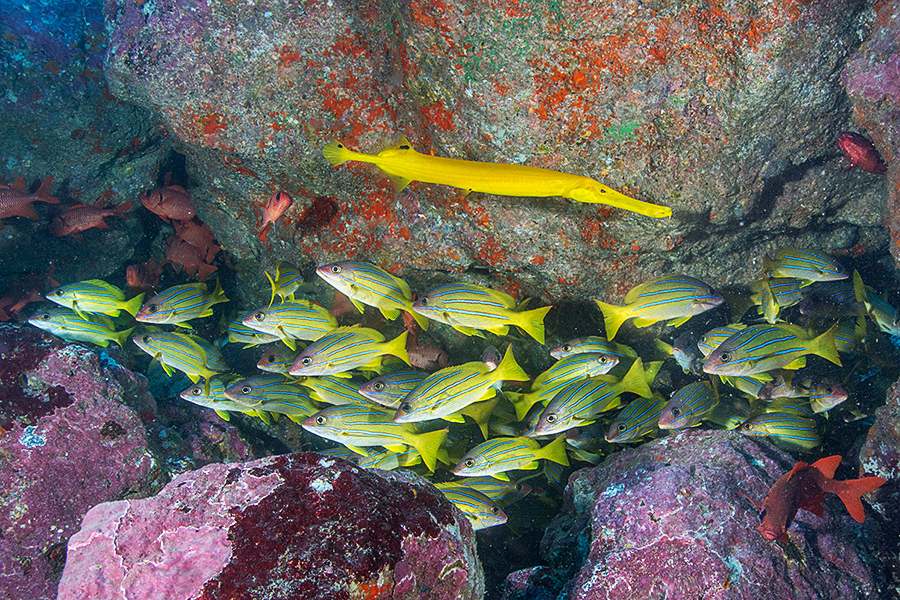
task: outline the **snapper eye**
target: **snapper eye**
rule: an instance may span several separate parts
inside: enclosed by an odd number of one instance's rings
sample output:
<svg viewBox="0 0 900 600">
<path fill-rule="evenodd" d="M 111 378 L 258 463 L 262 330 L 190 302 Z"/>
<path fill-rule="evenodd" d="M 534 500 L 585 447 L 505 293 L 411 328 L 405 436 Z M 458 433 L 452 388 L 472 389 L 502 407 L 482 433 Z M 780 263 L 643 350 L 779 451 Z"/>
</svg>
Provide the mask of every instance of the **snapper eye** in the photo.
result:
<svg viewBox="0 0 900 600">
<path fill-rule="evenodd" d="M 400 409 L 404 412 L 408 412 L 412 411 L 413 407 L 410 403 L 405 403 L 400 406 Z"/>
<path fill-rule="evenodd" d="M 464 465 L 467 467 L 472 467 L 475 465 L 475 461 L 473 459 L 469 459 L 465 461 Z"/>
<path fill-rule="evenodd" d="M 309 357 L 303 357 L 300 362 L 304 366 L 308 366 L 312 363 L 312 359 Z"/>
<path fill-rule="evenodd" d="M 380 392 L 381 391 L 385 388 L 385 384 L 382 382 L 378 382 L 373 385 L 373 390 L 376 391 Z"/>
<path fill-rule="evenodd" d="M 826 394 L 833 394 L 833 389 L 831 386 L 827 386 L 825 389 Z"/>
<path fill-rule="evenodd" d="M 333 265 L 330 269 L 330 270 L 333 274 L 337 274 L 341 273 L 342 269 L 341 267 L 337 265 Z"/>
<path fill-rule="evenodd" d="M 605 356 L 601 356 L 598 360 L 599 363 L 601 364 L 605 364 L 608 362 L 608 358 Z"/>
<path fill-rule="evenodd" d="M 265 317 L 265 312 L 264 314 L 261 310 L 254 315 L 255 320 L 259 321 L 263 321 Z"/>
<path fill-rule="evenodd" d="M 674 407 L 671 409 L 671 413 L 674 417 L 678 417 L 680 414 L 680 409 L 676 407 Z"/>
<path fill-rule="evenodd" d="M 148 311 L 152 314 L 158 312 L 159 309 L 157 304 L 150 304 L 148 307 Z"/>
<path fill-rule="evenodd" d="M 265 361 L 269 363 L 273 363 L 275 360 L 275 356 L 274 354 L 270 354 L 265 357 Z"/>
<path fill-rule="evenodd" d="M 247 394 L 251 393 L 252 389 L 250 386 L 244 386 L 243 388 L 242 386 L 241 393 L 243 394 Z"/>
<path fill-rule="evenodd" d="M 202 392 L 202 388 L 198 387 L 196 387 L 191 389 L 191 394 L 194 395 L 200 395 Z"/>
<path fill-rule="evenodd" d="M 723 362 L 727 362 L 731 360 L 731 356 L 729 352 L 722 352 L 720 355 L 720 360 Z"/>
<path fill-rule="evenodd" d="M 492 506 L 491 509 L 491 513 L 495 515 L 499 514 L 499 507 L 496 506 Z"/>
<path fill-rule="evenodd" d="M 573 347 L 569 344 L 565 344 L 562 346 L 562 350 L 565 352 L 571 352 L 572 348 Z"/>
<path fill-rule="evenodd" d="M 320 426 L 325 424 L 327 419 L 323 416 L 319 416 L 315 418 L 315 423 Z"/>
<path fill-rule="evenodd" d="M 624 424 L 620 424 L 617 426 L 617 430 L 620 432 L 624 432 L 627 428 L 625 424 L 623 423 Z"/>
<path fill-rule="evenodd" d="M 41 316 L 40 318 L 45 321 L 50 319 L 50 315 L 47 313 L 46 313 L 42 315 Z"/>
<path fill-rule="evenodd" d="M 426 306 L 429 304 L 429 300 L 427 296 L 422 296 L 419 301 L 419 302 L 422 306 Z"/>
<path fill-rule="evenodd" d="M 557 418 L 555 414 L 548 414 L 546 418 L 546 422 L 548 423 L 552 423 L 556 422 Z"/>
</svg>

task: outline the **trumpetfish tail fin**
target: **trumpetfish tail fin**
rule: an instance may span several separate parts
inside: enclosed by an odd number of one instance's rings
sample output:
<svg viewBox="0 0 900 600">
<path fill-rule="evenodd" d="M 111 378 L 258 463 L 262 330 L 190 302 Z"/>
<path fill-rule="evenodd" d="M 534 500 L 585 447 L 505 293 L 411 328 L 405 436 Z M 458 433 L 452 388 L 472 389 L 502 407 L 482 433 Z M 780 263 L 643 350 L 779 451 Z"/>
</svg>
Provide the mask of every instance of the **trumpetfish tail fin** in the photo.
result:
<svg viewBox="0 0 900 600">
<path fill-rule="evenodd" d="M 658 218 L 671 217 L 672 211 L 670 207 L 662 206 L 637 200 L 593 180 L 593 185 L 574 188 L 566 197 L 583 203 L 598 203 L 626 210 L 647 216 Z"/>
</svg>

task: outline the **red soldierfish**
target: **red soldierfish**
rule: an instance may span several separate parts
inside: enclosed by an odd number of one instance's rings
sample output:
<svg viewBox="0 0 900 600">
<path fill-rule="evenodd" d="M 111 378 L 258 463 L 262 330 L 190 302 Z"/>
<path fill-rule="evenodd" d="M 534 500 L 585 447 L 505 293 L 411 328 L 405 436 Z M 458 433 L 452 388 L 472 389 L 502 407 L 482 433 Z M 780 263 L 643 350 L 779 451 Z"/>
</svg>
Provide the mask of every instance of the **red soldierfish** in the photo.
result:
<svg viewBox="0 0 900 600">
<path fill-rule="evenodd" d="M 194 221 L 174 221 L 174 227 L 179 237 L 186 242 L 195 247 L 199 250 L 199 254 L 204 257 L 205 262 L 210 263 L 214 260 L 216 255 L 221 249 L 219 246 L 214 243 L 214 234 L 206 224 L 199 224 Z"/>
<path fill-rule="evenodd" d="M 840 497 L 852 517 L 858 522 L 863 522 L 865 518 L 864 509 L 860 499 L 862 495 L 868 494 L 883 485 L 886 480 L 880 477 L 870 477 L 840 481 L 833 479 L 834 472 L 843 458 L 839 455 L 821 459 L 812 465 L 799 461 L 791 471 L 781 476 L 770 489 L 764 502 L 760 514 L 761 523 L 758 529 L 766 540 L 789 541 L 786 532 L 798 510 L 802 508 L 823 518 L 823 502 L 825 493 L 834 493 Z"/>
<path fill-rule="evenodd" d="M 191 195 L 182 187 L 175 184 L 164 187 L 146 191 L 140 194 L 140 199 L 144 207 L 161 217 L 166 223 L 171 219 L 181 221 L 191 220 L 196 214 L 192 205 Z"/>
<path fill-rule="evenodd" d="M 159 285 L 159 276 L 161 273 L 161 265 L 158 264 L 155 259 L 151 259 L 143 263 L 138 263 L 127 266 L 126 277 L 127 285 L 134 290 L 145 291 L 155 288 Z"/>
<path fill-rule="evenodd" d="M 165 253 L 166 259 L 174 265 L 180 265 L 188 275 L 198 277 L 200 281 L 204 281 L 209 275 L 217 270 L 217 267 L 208 264 L 205 260 L 205 255 L 201 255 L 201 250 L 177 236 L 172 236 L 167 241 L 165 245 Z"/>
<path fill-rule="evenodd" d="M 53 176 L 48 176 L 35 193 L 29 193 L 24 177 L 20 177 L 10 186 L 0 186 L 0 230 L 3 226 L 2 219 L 13 216 L 20 216 L 37 221 L 38 216 L 32 205 L 33 202 L 38 201 L 55 204 L 59 202 L 57 198 L 48 194 L 53 181 Z"/>
<path fill-rule="evenodd" d="M 258 230 L 259 240 L 265 243 L 269 226 L 273 226 L 275 221 L 280 218 L 293 203 L 292 199 L 285 191 L 278 191 L 270 197 L 264 206 L 262 223 Z"/>
<path fill-rule="evenodd" d="M 872 142 L 862 135 L 852 132 L 841 132 L 838 138 L 838 144 L 844 155 L 851 165 L 847 170 L 857 167 L 872 174 L 883 175 L 886 171 L 886 166 L 882 158 Z"/>
<path fill-rule="evenodd" d="M 103 208 L 96 206 L 79 204 L 71 207 L 53 220 L 50 229 L 55 236 L 59 237 L 76 234 L 91 228 L 109 228 L 103 218 L 113 216 L 128 218 L 125 214 L 133 205 L 133 201 L 128 201 L 114 208 Z"/>
</svg>

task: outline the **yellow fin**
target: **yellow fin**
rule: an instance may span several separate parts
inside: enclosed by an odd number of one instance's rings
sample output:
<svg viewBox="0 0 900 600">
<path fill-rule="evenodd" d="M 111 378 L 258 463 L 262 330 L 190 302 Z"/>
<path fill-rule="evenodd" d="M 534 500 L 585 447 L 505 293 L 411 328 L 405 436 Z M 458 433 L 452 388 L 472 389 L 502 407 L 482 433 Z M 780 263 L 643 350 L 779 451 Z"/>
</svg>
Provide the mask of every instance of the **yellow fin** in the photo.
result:
<svg viewBox="0 0 900 600">
<path fill-rule="evenodd" d="M 541 449 L 540 457 L 565 466 L 570 466 L 566 452 L 566 435 L 562 434 L 556 438 L 546 446 Z"/>
<path fill-rule="evenodd" d="M 672 327 L 677 327 L 682 325 L 690 319 L 694 315 L 690 315 L 674 319 L 667 322 L 667 325 L 674 326 Z"/>
<path fill-rule="evenodd" d="M 531 310 L 518 312 L 513 312 L 514 324 L 541 344 L 545 344 L 545 330 L 544 319 L 546 315 L 553 307 L 551 306 L 546 306 Z"/>
<path fill-rule="evenodd" d="M 626 306 L 619 306 L 610 304 L 594 299 L 601 311 L 604 317 L 607 339 L 612 342 L 618 330 L 625 321 L 631 318 L 631 310 Z"/>
<path fill-rule="evenodd" d="M 430 471 L 434 471 L 436 465 L 438 452 L 450 430 L 446 428 L 439 430 L 417 435 L 414 434 L 410 436 L 409 441 L 419 452 L 423 461 Z"/>
<path fill-rule="evenodd" d="M 230 421 L 230 416 L 228 412 L 220 410 L 215 410 L 214 412 L 223 419 L 227 421 Z"/>
</svg>

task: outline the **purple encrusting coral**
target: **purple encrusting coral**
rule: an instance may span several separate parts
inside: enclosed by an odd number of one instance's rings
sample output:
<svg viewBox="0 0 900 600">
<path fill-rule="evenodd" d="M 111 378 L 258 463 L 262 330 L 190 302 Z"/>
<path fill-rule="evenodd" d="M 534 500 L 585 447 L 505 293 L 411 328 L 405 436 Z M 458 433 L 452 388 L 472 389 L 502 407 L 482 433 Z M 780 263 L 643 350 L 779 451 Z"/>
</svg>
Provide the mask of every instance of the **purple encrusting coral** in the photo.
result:
<svg viewBox="0 0 900 600">
<path fill-rule="evenodd" d="M 293 598 L 338 600 L 347 599 L 476 599 L 484 594 L 483 576 L 475 551 L 475 539 L 468 521 L 434 488 L 414 475 L 361 470 L 348 462 L 309 452 L 268 458 L 238 465 L 213 465 L 179 476 L 153 498 L 101 504 L 86 515 L 81 531 L 72 537 L 58 600 L 100 598 L 157 599 Z"/>
<path fill-rule="evenodd" d="M 793 466 L 795 460 L 772 445 L 731 432 L 691 430 L 618 452 L 596 468 L 579 471 L 569 479 L 563 511 L 547 530 L 541 552 L 555 569 L 555 580 L 545 572 L 535 578 L 531 572 L 510 575 L 506 599 L 544 598 L 550 589 L 565 587 L 567 598 L 585 600 L 651 598 L 683 599 L 870 598 L 883 593 L 883 574 L 877 562 L 865 560 L 874 545 L 882 542 L 877 513 L 868 509 L 865 524 L 855 523 L 835 498 L 827 500 L 824 520 L 801 510 L 788 532 L 792 544 L 769 543 L 756 530 L 759 512 L 748 497 L 761 504 L 774 480 Z M 804 561 L 794 560 L 799 549 Z"/>
<path fill-rule="evenodd" d="M 153 463 L 147 444 L 145 429 L 136 411 L 122 403 L 125 397 L 139 389 L 134 374 L 108 360 L 102 365 L 99 354 L 80 345 L 63 346 L 58 342 L 44 343 L 32 329 L 8 325 L 0 327 L 0 339 L 7 349 L 3 354 L 0 401 L 4 408 L 4 431 L 0 438 L 0 598 L 53 599 L 65 554 L 65 543 L 89 508 L 96 504 L 145 490 Z"/>
</svg>

